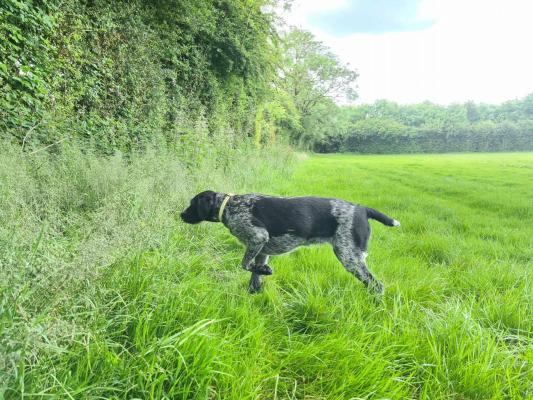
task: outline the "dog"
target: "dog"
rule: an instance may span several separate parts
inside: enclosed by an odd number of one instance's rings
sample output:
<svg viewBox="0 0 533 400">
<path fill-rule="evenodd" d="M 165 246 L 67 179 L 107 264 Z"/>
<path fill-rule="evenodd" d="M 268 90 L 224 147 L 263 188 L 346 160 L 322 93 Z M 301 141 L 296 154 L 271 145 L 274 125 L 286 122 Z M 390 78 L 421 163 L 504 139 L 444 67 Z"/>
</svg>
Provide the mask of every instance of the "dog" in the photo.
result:
<svg viewBox="0 0 533 400">
<path fill-rule="evenodd" d="M 229 230 L 246 248 L 241 264 L 244 269 L 252 273 L 248 289 L 250 293 L 256 293 L 262 288 L 261 275 L 272 275 L 272 270 L 267 263 L 270 256 L 287 253 L 300 246 L 322 243 L 330 243 L 336 256 L 343 266 L 370 290 L 380 294 L 385 290 L 383 284 L 376 279 L 368 269 L 365 262 L 371 230 L 367 219 L 374 219 L 387 226 L 401 226 L 398 221 L 374 209 L 337 199 L 316 197 L 278 197 L 256 194 L 233 195 L 209 190 L 198 194 L 191 199 L 190 204 L 180 215 L 184 223 L 195 224 L 203 221 L 214 222 L 222 222 Z"/>
</svg>

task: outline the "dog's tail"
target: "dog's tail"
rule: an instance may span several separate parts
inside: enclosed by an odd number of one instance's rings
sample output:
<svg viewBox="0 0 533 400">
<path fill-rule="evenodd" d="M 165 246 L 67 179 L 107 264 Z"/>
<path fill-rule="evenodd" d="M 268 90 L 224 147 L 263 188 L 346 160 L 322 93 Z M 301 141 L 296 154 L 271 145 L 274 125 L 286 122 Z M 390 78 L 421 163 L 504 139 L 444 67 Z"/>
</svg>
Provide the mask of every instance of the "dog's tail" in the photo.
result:
<svg viewBox="0 0 533 400">
<path fill-rule="evenodd" d="M 400 222 L 374 209 L 370 208 L 366 208 L 367 218 L 373 219 L 380 222 L 385 225 L 388 226 L 400 226 Z"/>
</svg>

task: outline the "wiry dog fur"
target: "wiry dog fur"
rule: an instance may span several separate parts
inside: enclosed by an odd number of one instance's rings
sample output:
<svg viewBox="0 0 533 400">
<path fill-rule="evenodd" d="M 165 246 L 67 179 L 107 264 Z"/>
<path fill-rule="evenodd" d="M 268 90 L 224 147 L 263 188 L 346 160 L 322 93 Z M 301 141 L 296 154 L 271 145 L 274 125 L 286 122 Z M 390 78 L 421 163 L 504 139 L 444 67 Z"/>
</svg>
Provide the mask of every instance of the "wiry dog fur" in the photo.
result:
<svg viewBox="0 0 533 400">
<path fill-rule="evenodd" d="M 315 197 L 295 197 L 285 198 L 254 194 L 236 195 L 231 196 L 223 211 L 222 221 L 218 220 L 218 213 L 227 194 L 208 191 L 197 194 L 192 200 L 188 208 L 180 214 L 184 222 L 195 224 L 203 221 L 222 222 L 239 241 L 247 247 L 241 265 L 246 270 L 252 272 L 249 289 L 252 293 L 258 291 L 262 285 L 260 275 L 267 275 L 273 273 L 267 264 L 269 256 L 287 253 L 300 246 L 326 242 L 331 244 L 337 257 L 346 269 L 361 281 L 366 287 L 379 293 L 383 292 L 383 285 L 377 281 L 367 267 L 365 261 L 371 231 L 368 219 L 374 219 L 388 226 L 400 226 L 399 222 L 373 209 L 341 200 Z"/>
</svg>

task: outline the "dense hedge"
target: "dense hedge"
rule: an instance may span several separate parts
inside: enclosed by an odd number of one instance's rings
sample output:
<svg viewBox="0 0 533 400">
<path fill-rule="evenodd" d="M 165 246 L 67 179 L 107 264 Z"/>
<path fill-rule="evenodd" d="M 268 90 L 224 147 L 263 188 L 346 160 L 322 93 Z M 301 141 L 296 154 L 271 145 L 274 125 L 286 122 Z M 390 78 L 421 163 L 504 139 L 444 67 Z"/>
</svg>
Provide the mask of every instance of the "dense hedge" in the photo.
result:
<svg viewBox="0 0 533 400">
<path fill-rule="evenodd" d="M 477 105 L 472 103 L 456 104 L 446 107 L 426 103 L 418 105 L 403 106 L 388 102 L 376 102 L 375 104 L 341 109 L 339 124 L 332 126 L 329 132 L 314 142 L 314 149 L 319 152 L 351 152 L 371 154 L 376 153 L 424 153 L 457 152 L 508 151 L 533 150 L 533 115 L 532 110 L 533 94 L 521 100 L 510 101 L 499 106 Z"/>
<path fill-rule="evenodd" d="M 325 153 L 332 152 L 352 152 L 366 154 L 422 153 L 457 152 L 485 152 L 533 150 L 533 122 L 523 121 L 515 124 L 509 123 L 480 124 L 460 127 L 457 131 L 448 132 L 438 129 L 422 128 L 415 130 L 398 132 L 393 131 L 377 134 L 372 133 L 349 135 L 341 139 L 337 138 L 325 140 L 315 146 L 316 151 Z"/>
<path fill-rule="evenodd" d="M 31 1 L 1 0 L 0 5 L 0 133 L 11 141 L 29 147 L 50 143 L 69 137 L 77 137 L 92 142 L 104 152 L 124 151 L 156 141 L 177 142 L 197 139 L 194 132 L 206 130 L 209 135 L 223 135 L 225 142 L 235 142 L 253 134 L 256 110 L 264 100 L 274 68 L 276 54 L 272 15 L 264 11 L 269 0 L 116 0 L 35 0 Z"/>
</svg>

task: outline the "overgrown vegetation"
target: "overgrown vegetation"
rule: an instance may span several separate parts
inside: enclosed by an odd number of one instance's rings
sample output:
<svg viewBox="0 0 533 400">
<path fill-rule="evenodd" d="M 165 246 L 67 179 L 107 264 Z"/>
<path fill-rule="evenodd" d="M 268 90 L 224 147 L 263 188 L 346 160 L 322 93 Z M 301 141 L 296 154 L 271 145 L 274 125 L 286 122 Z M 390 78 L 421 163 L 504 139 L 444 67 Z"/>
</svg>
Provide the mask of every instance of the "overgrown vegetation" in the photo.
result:
<svg viewBox="0 0 533 400">
<path fill-rule="evenodd" d="M 91 313 L 100 295 L 100 287 L 108 276 L 128 280 L 133 277 L 135 266 L 142 258 L 173 253 L 168 266 L 174 268 L 164 286 L 170 285 L 176 274 L 191 274 L 197 264 L 207 271 L 218 264 L 223 256 L 216 255 L 217 240 L 226 241 L 220 229 L 214 235 L 207 234 L 208 226 L 193 230 L 179 221 L 179 214 L 193 193 L 209 187 L 216 190 L 240 192 L 260 189 L 290 174 L 291 156 L 287 151 L 272 149 L 266 154 L 252 148 L 232 155 L 231 159 L 222 168 L 212 154 L 203 154 L 192 169 L 178 160 L 172 151 L 154 150 L 131 154 L 126 158 L 119 154 L 109 158 L 90 153 L 75 146 L 65 145 L 55 154 L 41 152 L 28 156 L 13 148 L 4 151 L 0 160 L 0 335 L 0 397 L 18 398 L 30 392 L 40 396 L 47 394 L 49 383 L 32 379 L 51 365 L 61 368 L 57 362 L 84 342 L 106 334 L 98 325 L 105 316 Z M 99 379 L 95 370 L 90 373 L 94 385 Z M 118 296 L 117 288 L 108 288 Z"/>
<path fill-rule="evenodd" d="M 0 4 L 0 129 L 12 142 L 29 147 L 50 143 L 69 137 L 77 138 L 109 154 L 116 150 L 127 151 L 160 142 L 175 145 L 195 134 L 197 125 L 205 124 L 211 135 L 224 135 L 229 142 L 236 143 L 253 133 L 255 116 L 259 108 L 270 99 L 270 85 L 275 74 L 277 53 L 276 36 L 273 27 L 273 14 L 263 11 L 269 4 L 268 0 L 241 1 L 233 0 L 220 1 L 216 0 L 134 1 L 38 0 L 26 2 L 6 0 Z"/>
<path fill-rule="evenodd" d="M 176 221 L 176 215 L 195 191 L 211 188 L 230 192 L 257 190 L 279 176 L 288 176 L 292 157 L 289 151 L 275 147 L 277 118 L 285 114 L 274 100 L 278 51 L 273 14 L 268 11 L 271 1 L 205 0 L 156 1 L 46 0 L 23 1 L 0 1 L 0 234 L 0 398 L 20 398 L 31 392 L 40 398 L 54 392 L 46 381 L 33 380 L 49 365 L 60 368 L 61 358 L 87 340 L 105 334 L 97 325 L 104 314 L 90 314 L 106 276 L 118 273 L 128 280 L 131 272 L 116 269 L 164 248 L 174 248 L 176 258 L 189 273 L 201 259 L 216 259 L 211 238 L 192 245 L 198 232 L 192 234 Z M 130 387 L 142 397 L 150 396 L 151 391 L 139 383 Z M 128 388 L 109 387 L 108 395 L 128 396 Z M 180 390 L 202 377 L 193 374 L 189 383 L 179 382 Z M 98 386 L 94 366 L 91 362 L 92 385 Z M 68 390 L 55 393 L 60 396 L 79 395 Z M 259 152 L 258 147 L 269 145 L 268 152 Z M 92 397 L 84 388 L 82 397 Z"/>
</svg>

